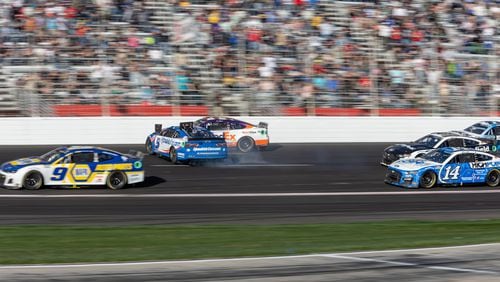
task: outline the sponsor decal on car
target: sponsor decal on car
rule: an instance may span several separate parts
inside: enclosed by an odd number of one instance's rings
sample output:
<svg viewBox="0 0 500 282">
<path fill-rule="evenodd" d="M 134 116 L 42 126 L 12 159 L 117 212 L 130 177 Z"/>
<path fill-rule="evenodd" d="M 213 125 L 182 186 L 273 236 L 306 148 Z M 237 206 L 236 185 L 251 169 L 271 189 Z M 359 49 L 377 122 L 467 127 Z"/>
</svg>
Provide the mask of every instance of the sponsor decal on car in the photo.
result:
<svg viewBox="0 0 500 282">
<path fill-rule="evenodd" d="M 193 151 L 197 152 L 202 151 L 220 151 L 221 149 L 221 148 L 203 147 L 199 148 L 193 148 Z"/>
</svg>

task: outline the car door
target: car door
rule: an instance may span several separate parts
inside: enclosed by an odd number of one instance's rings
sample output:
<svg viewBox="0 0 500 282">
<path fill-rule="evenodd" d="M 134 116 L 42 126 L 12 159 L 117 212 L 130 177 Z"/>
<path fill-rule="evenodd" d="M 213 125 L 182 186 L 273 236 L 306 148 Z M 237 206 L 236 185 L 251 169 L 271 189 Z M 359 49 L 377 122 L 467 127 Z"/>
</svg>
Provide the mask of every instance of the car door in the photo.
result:
<svg viewBox="0 0 500 282">
<path fill-rule="evenodd" d="M 488 164 L 493 161 L 493 157 L 486 154 L 476 153 L 475 154 L 475 162 L 471 164 L 471 166 L 473 170 L 473 179 L 474 183 L 484 183 L 487 175 L 490 170 L 488 167 Z"/>
<path fill-rule="evenodd" d="M 473 170 L 470 163 L 474 163 L 475 158 L 474 153 L 464 152 L 457 155 L 444 164 L 440 171 L 439 176 L 442 183 L 448 184 L 473 183 Z"/>
<path fill-rule="evenodd" d="M 52 174 L 50 177 L 50 184 L 57 185 L 72 185 L 80 183 L 86 183 L 90 177 L 97 163 L 96 158 L 94 151 L 87 150 L 89 151 L 83 151 L 73 152 L 68 154 L 63 158 L 53 167 Z"/>
</svg>

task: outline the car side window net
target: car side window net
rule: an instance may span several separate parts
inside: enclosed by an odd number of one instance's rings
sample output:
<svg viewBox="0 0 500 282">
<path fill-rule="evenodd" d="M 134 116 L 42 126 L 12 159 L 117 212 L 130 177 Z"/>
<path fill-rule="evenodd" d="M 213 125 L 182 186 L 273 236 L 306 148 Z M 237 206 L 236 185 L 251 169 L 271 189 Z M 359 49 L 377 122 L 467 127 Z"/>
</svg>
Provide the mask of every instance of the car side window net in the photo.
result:
<svg viewBox="0 0 500 282">
<path fill-rule="evenodd" d="M 100 153 L 99 152 L 98 157 L 99 162 L 103 162 L 111 160 L 114 158 L 112 155 L 105 153 Z"/>
<path fill-rule="evenodd" d="M 465 139 L 464 142 L 466 147 L 474 147 L 480 144 L 478 143 L 480 142 L 478 142 L 474 140 Z"/>
<path fill-rule="evenodd" d="M 475 162 L 475 159 L 474 154 L 466 153 L 467 154 L 463 154 L 459 155 L 459 162 L 462 163 L 466 163 Z"/>
<path fill-rule="evenodd" d="M 463 147 L 464 145 L 463 139 L 449 139 L 448 141 L 449 147 Z"/>
<path fill-rule="evenodd" d="M 482 154 L 475 154 L 475 159 L 477 162 L 488 161 L 492 159 L 492 158 L 493 157 Z"/>
<path fill-rule="evenodd" d="M 75 163 L 89 163 L 94 161 L 94 153 L 92 152 L 82 152 L 80 153 L 76 153 L 72 155 L 72 162 Z"/>
<path fill-rule="evenodd" d="M 212 130 L 218 131 L 219 130 L 227 130 L 228 128 L 226 124 L 222 122 L 212 122 L 214 123 L 207 124 L 207 129 Z"/>
</svg>

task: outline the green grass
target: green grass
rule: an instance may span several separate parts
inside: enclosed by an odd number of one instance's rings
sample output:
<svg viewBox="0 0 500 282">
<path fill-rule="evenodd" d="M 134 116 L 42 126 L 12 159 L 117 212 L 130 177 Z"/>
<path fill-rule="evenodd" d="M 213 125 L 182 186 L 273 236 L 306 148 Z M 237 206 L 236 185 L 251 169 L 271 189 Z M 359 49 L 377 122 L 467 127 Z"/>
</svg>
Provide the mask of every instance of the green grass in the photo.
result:
<svg viewBox="0 0 500 282">
<path fill-rule="evenodd" d="M 119 226 L 115 227 L 50 226 L 14 226 L 0 227 L 0 264 L 60 263 L 159 260 L 213 258 L 255 256 L 288 255 L 316 253 L 426 247 L 500 242 L 500 220 L 485 220 L 483 221 L 448 221 L 444 222 L 426 221 L 397 221 L 362 223 L 299 225 L 207 225 L 201 226 L 175 225 Z"/>
</svg>

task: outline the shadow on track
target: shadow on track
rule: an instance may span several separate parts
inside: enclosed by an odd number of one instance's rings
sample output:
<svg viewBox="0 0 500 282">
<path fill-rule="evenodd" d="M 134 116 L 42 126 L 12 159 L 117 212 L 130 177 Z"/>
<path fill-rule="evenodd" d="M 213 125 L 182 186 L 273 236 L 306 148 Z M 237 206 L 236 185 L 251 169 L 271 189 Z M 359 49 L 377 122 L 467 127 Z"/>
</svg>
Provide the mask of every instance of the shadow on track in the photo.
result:
<svg viewBox="0 0 500 282">
<path fill-rule="evenodd" d="M 124 189 L 143 188 L 147 188 L 155 186 L 162 183 L 165 183 L 166 181 L 165 179 L 155 176 L 146 176 L 144 182 L 135 184 L 135 185 L 128 186 Z"/>
</svg>

